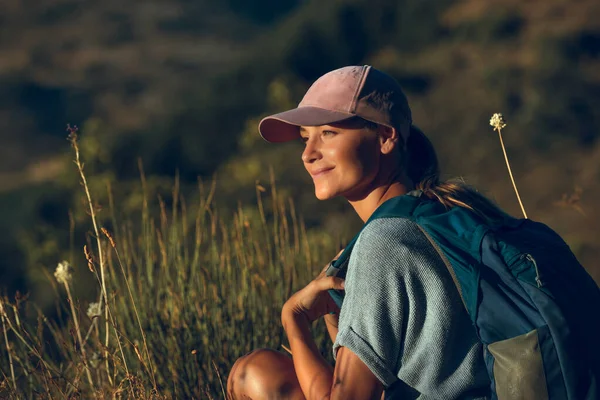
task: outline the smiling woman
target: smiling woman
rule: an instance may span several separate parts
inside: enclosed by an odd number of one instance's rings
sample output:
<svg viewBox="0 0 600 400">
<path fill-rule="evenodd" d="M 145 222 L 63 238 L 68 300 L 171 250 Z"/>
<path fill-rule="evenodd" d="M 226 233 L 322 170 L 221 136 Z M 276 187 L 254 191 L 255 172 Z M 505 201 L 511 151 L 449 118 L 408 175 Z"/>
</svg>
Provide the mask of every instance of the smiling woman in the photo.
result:
<svg viewBox="0 0 600 400">
<path fill-rule="evenodd" d="M 489 387 L 480 344 L 446 268 L 425 237 L 414 225 L 383 222 L 370 225 L 363 230 L 353 250 L 345 279 L 322 274 L 287 301 L 282 310 L 282 322 L 290 343 L 293 359 L 268 349 L 255 352 L 240 359 L 230 373 L 228 391 L 232 398 L 269 398 L 266 393 L 277 398 L 330 398 L 349 399 L 393 398 L 399 395 L 414 398 L 416 393 L 452 398 L 464 395 L 478 395 Z M 325 200 L 338 196 L 345 197 L 365 223 L 380 205 L 419 187 L 431 195 L 439 188 L 437 159 L 431 144 L 412 123 L 411 113 L 405 96 L 395 80 L 370 66 L 341 68 L 324 75 L 311 86 L 298 108 L 266 118 L 260 124 L 260 133 L 269 142 L 280 142 L 300 139 L 306 144 L 301 156 L 304 166 L 313 179 L 316 198 Z M 324 316 L 334 345 L 335 369 L 319 354 L 310 334 L 309 323 Z M 345 290 L 345 299 L 340 309 L 327 290 Z M 284 397 L 277 388 L 294 388 Z M 489 203 L 494 216 L 505 215 Z M 458 188 L 455 198 L 469 189 Z"/>
<path fill-rule="evenodd" d="M 476 259 L 492 270 L 503 262 L 491 263 L 485 258 L 513 248 L 484 234 L 494 228 L 498 234 L 522 234 L 516 226 L 530 227 L 528 220 L 515 220 L 475 190 L 460 182 L 440 182 L 437 158 L 430 140 L 412 124 L 411 110 L 401 88 L 393 78 L 369 66 L 350 66 L 327 73 L 312 85 L 297 108 L 263 119 L 258 127 L 263 138 L 273 143 L 300 139 L 306 144 L 301 159 L 314 184 L 316 197 L 322 201 L 342 195 L 365 223 L 363 229 L 319 276 L 285 301 L 280 318 L 290 343 L 292 357 L 264 348 L 238 359 L 229 374 L 228 395 L 233 399 L 301 398 L 316 399 L 454 399 L 515 398 L 538 398 L 541 387 L 551 393 L 564 378 L 545 374 L 539 347 L 544 347 L 545 362 L 550 362 L 549 342 L 541 342 L 552 323 L 542 311 L 530 316 L 534 303 L 521 310 L 531 288 L 520 286 L 510 270 L 498 269 L 503 281 L 478 265 Z M 590 302 L 599 302 L 590 277 L 578 274 L 583 270 L 555 233 L 547 244 L 517 258 L 510 254 L 511 268 L 517 259 L 520 282 L 525 279 L 523 271 L 531 272 L 531 282 L 539 288 L 542 283 L 534 256 L 541 260 L 555 244 L 563 250 L 559 254 L 573 266 L 572 288 L 586 288 Z M 591 343 L 589 330 L 573 326 L 573 338 L 557 338 L 556 352 L 561 352 L 562 340 L 569 341 L 569 354 L 581 366 L 598 365 L 597 355 L 585 360 L 585 347 L 576 341 Z M 333 368 L 320 354 L 311 335 L 310 324 L 323 316 L 331 337 L 336 364 Z M 520 250 L 536 241 L 535 235 L 551 236 L 536 224 L 532 234 L 512 242 Z M 581 394 L 596 384 L 591 373 L 584 379 L 564 383 L 565 391 L 577 384 Z M 484 252 L 486 242 L 495 246 L 489 254 Z M 489 286 L 479 286 L 480 280 L 490 279 Z M 589 372 L 580 367 L 581 376 Z M 554 266 L 549 262 L 542 271 Z"/>
<path fill-rule="evenodd" d="M 300 126 L 300 135 L 306 147 L 302 155 L 303 162 L 314 181 L 316 198 L 324 200 L 340 195 L 352 198 L 360 195 L 355 191 L 360 190 L 365 181 L 372 180 L 376 174 L 378 137 L 377 126 L 359 118 L 355 118 L 322 126 Z"/>
</svg>

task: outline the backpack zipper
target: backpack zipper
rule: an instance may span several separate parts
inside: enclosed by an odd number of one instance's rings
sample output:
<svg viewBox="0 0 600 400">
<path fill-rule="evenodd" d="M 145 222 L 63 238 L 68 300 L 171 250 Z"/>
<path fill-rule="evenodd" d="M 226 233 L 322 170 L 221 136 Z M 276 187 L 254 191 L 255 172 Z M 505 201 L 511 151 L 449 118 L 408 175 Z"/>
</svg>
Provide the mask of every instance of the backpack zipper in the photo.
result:
<svg viewBox="0 0 600 400">
<path fill-rule="evenodd" d="M 526 254 L 522 254 L 520 258 L 522 259 L 524 258 L 533 263 L 536 275 L 535 279 L 537 284 L 538 288 L 542 288 L 543 284 L 540 278 L 539 270 L 537 264 L 535 260 L 531 254 L 525 253 Z"/>
</svg>

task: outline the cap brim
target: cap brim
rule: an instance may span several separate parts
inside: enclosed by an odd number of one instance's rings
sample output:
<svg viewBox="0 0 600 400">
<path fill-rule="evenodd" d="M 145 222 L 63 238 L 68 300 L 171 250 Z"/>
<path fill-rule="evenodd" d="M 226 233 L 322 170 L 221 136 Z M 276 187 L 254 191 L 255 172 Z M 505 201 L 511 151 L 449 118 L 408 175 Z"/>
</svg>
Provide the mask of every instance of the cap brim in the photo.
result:
<svg viewBox="0 0 600 400">
<path fill-rule="evenodd" d="M 270 142 L 285 142 L 299 138 L 299 126 L 317 126 L 329 124 L 342 121 L 356 116 L 355 114 L 333 111 L 311 106 L 303 106 L 267 117 L 261 120 L 259 124 L 259 132 L 264 139 Z"/>
</svg>

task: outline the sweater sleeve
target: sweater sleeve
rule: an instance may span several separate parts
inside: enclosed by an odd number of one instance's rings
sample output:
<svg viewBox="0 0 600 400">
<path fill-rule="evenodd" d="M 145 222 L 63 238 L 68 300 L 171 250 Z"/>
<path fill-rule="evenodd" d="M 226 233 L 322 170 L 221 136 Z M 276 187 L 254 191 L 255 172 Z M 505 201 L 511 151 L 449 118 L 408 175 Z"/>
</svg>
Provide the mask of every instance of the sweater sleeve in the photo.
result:
<svg viewBox="0 0 600 400">
<path fill-rule="evenodd" d="M 484 367 L 477 357 L 481 357 L 481 349 L 476 338 L 475 333 L 452 280 L 440 257 L 416 224 L 404 219 L 392 218 L 375 220 L 368 224 L 359 237 L 352 252 L 346 277 L 344 301 L 340 312 L 339 329 L 333 348 L 334 358 L 339 347 L 346 347 L 357 355 L 383 384 L 387 389 L 399 380 L 427 397 L 455 398 L 479 383 L 483 385 L 488 384 Z"/>
</svg>

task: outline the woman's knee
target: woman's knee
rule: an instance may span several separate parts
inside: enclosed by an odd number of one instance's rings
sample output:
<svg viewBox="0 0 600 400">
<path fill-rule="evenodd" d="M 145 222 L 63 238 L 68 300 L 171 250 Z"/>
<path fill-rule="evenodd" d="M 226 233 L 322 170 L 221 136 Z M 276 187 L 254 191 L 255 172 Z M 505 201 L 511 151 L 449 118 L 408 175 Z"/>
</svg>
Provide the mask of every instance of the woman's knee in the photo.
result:
<svg viewBox="0 0 600 400">
<path fill-rule="evenodd" d="M 270 398 L 292 399 L 303 398 L 294 369 L 292 360 L 286 354 L 270 349 L 257 349 L 239 358 L 233 366 L 228 377 L 227 388 L 228 396 L 232 399 L 240 399 L 247 396 L 253 399 Z"/>
</svg>

